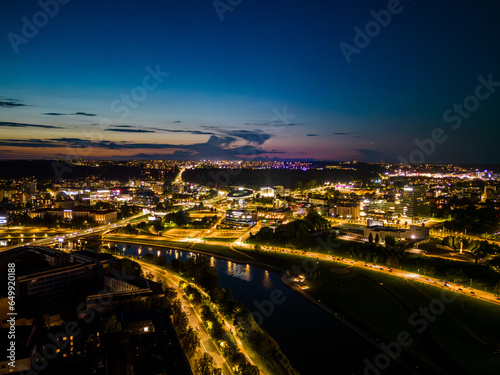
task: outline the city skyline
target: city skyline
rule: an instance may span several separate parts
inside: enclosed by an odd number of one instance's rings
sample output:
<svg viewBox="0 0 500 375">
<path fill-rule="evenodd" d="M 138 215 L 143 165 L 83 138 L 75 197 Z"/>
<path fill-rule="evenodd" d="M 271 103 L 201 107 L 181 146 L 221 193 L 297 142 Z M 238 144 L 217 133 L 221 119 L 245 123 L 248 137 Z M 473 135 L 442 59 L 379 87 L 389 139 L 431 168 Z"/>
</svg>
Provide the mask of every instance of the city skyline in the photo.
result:
<svg viewBox="0 0 500 375">
<path fill-rule="evenodd" d="M 313 4 L 300 1 L 265 3 L 242 2 L 233 6 L 199 1 L 171 4 L 154 1 L 147 5 L 87 2 L 43 2 L 27 4 L 9 4 L 0 27 L 2 36 L 0 70 L 0 146 L 0 159 L 40 158 L 153 159 L 259 159 L 263 158 L 331 160 L 500 163 L 500 154 L 495 143 L 498 133 L 496 129 L 500 54 L 495 37 L 500 30 L 494 19 L 500 8 L 493 1 L 481 7 L 467 1 L 427 5 L 409 1 L 359 2 L 355 5 Z"/>
</svg>

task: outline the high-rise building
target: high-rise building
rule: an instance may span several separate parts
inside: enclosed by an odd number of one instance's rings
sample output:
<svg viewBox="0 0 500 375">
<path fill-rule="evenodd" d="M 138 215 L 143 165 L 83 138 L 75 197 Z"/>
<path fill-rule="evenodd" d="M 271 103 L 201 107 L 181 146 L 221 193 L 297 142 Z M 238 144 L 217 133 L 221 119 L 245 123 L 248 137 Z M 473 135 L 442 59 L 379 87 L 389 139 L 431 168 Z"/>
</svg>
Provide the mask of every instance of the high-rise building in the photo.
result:
<svg viewBox="0 0 500 375">
<path fill-rule="evenodd" d="M 409 218 L 422 218 L 430 216 L 430 205 L 426 201 L 426 194 L 428 189 L 426 185 L 414 185 L 409 187 L 405 187 L 403 191 L 402 201 L 403 207 L 403 215 Z"/>
</svg>

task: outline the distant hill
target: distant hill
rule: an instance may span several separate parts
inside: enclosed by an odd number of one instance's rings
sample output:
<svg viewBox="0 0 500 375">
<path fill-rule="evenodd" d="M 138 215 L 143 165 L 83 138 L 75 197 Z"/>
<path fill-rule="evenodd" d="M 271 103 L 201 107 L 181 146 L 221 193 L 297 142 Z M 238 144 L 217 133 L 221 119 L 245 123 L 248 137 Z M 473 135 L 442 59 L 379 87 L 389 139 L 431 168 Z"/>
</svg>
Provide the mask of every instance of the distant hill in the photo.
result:
<svg viewBox="0 0 500 375">
<path fill-rule="evenodd" d="M 255 189 L 265 186 L 283 185 L 286 188 L 296 188 L 307 184 L 314 180 L 321 184 L 328 182 L 334 183 L 339 182 L 361 181 L 367 182 L 378 177 L 377 172 L 381 172 L 380 166 L 368 164 L 357 164 L 355 170 L 327 169 L 292 170 L 286 169 L 259 169 L 255 170 L 247 169 L 218 169 L 206 168 L 187 169 L 182 176 L 184 181 L 206 185 L 232 186 L 235 185 Z"/>
<path fill-rule="evenodd" d="M 139 167 L 132 167 L 116 165 L 111 163 L 102 165 L 98 167 L 90 166 L 79 166 L 63 161 L 55 162 L 51 160 L 10 160 L 6 161 L 0 161 L 0 178 L 7 179 L 11 179 L 27 177 L 33 177 L 39 180 L 58 179 L 82 179 L 94 176 L 114 180 L 126 180 L 130 178 L 138 178 L 145 177 L 146 169 Z M 160 172 L 159 170 L 152 170 L 148 169 L 149 176 L 158 177 Z M 178 171 L 173 171 L 165 176 L 165 178 L 173 178 Z"/>
</svg>

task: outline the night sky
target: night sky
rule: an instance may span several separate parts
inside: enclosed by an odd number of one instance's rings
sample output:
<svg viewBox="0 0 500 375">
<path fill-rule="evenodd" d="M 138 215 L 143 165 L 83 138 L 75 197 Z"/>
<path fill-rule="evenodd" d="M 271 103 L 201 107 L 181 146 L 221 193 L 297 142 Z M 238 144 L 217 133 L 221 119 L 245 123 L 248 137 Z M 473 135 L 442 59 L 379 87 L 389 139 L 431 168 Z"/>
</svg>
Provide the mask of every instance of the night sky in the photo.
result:
<svg viewBox="0 0 500 375">
<path fill-rule="evenodd" d="M 500 163 L 500 148 L 496 145 L 500 131 L 500 5 L 498 1 L 365 1 L 285 0 L 250 0 L 108 1 L 48 0 L 49 8 L 45 12 L 39 2 L 18 0 L 3 3 L 0 18 L 0 158 L 69 158 L 246 159 L 257 160 L 269 158 L 330 160 Z"/>
</svg>

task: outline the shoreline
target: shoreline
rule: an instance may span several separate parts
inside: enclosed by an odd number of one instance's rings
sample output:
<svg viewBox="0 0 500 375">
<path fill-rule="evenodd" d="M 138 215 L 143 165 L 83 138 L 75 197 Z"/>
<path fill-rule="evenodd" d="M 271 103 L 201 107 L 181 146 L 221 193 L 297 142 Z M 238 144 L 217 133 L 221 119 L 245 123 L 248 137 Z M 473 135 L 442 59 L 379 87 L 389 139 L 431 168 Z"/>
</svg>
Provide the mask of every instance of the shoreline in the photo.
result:
<svg viewBox="0 0 500 375">
<path fill-rule="evenodd" d="M 164 245 L 153 245 L 138 241 L 129 241 L 107 240 L 102 239 L 102 242 L 121 243 L 128 243 L 134 245 L 145 246 L 149 246 L 170 249 L 187 252 L 197 253 L 208 256 L 212 256 L 215 258 L 240 264 L 248 264 L 276 273 L 280 278 L 282 284 L 287 287 L 293 290 L 301 296 L 333 317 L 374 346 L 382 353 L 385 353 L 378 342 L 370 334 L 363 331 L 347 319 L 336 312 L 331 308 L 295 286 L 291 283 L 288 283 L 283 280 L 283 275 L 286 270 L 260 262 L 252 261 L 245 262 L 241 260 L 237 260 L 223 255 L 218 255 L 200 250 L 195 250 Z M 409 367 L 406 363 L 401 362 L 399 358 L 395 361 L 409 371 L 413 372 L 413 369 Z"/>
<path fill-rule="evenodd" d="M 138 241 L 126 241 L 114 240 L 102 239 L 101 242 L 119 243 L 123 243 L 142 246 L 155 247 L 180 251 L 196 253 L 217 258 L 235 263 L 242 264 L 248 264 L 267 270 L 278 273 L 284 272 L 283 269 L 260 262 L 251 260 L 245 261 L 239 259 L 235 259 L 227 256 L 216 254 L 201 250 L 185 248 L 182 248 L 170 245 L 165 245 L 151 244 Z"/>
</svg>

